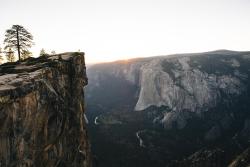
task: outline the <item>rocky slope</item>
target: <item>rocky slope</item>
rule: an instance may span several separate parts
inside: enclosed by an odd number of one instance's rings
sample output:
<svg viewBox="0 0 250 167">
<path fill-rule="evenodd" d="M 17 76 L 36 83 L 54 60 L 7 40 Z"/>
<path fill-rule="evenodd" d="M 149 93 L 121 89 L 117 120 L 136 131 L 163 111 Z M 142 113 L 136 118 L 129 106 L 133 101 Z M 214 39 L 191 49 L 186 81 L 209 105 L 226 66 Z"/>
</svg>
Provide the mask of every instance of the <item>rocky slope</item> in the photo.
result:
<svg viewBox="0 0 250 167">
<path fill-rule="evenodd" d="M 235 159 L 229 166 L 230 167 L 241 167 L 248 166 L 246 167 L 250 166 L 250 148 L 247 149 L 243 151 L 245 152 L 243 152 L 239 155 Z"/>
<path fill-rule="evenodd" d="M 91 167 L 91 159 L 90 146 L 86 130 L 86 126 L 84 104 L 83 88 L 87 83 L 87 79 L 85 71 L 85 66 L 84 53 L 77 53 L 65 53 L 47 57 L 33 58 L 28 59 L 19 63 L 7 63 L 0 66 L 0 166 L 19 166 L 17 167 L 46 166 L 51 167 L 60 166 Z"/>
<path fill-rule="evenodd" d="M 211 152 L 220 155 L 222 150 L 225 160 L 223 165 L 218 162 L 217 166 L 227 166 L 236 156 L 249 146 L 248 140 L 250 139 L 249 128 L 250 112 L 249 114 L 250 86 L 250 52 L 239 52 L 224 50 L 217 51 L 191 54 L 183 54 L 145 58 L 141 58 L 94 65 L 87 70 L 89 78 L 90 86 L 87 87 L 87 103 L 90 117 L 98 116 L 98 121 L 99 129 L 93 128 L 93 133 L 104 133 L 107 129 L 100 129 L 101 124 L 107 124 L 107 119 L 114 119 L 108 122 L 120 122 L 121 126 L 126 130 L 124 137 L 130 133 L 136 134 L 139 130 L 145 132 L 140 135 L 140 140 L 143 140 L 145 147 L 144 149 L 157 154 L 172 158 L 161 161 L 159 157 L 153 160 L 159 162 L 159 167 L 176 158 L 176 162 L 187 163 L 197 160 L 199 156 L 205 157 Z M 191 159 L 193 161 L 179 161 L 183 157 Z M 138 123 L 137 127 L 131 127 L 130 125 L 137 121 Z M 109 131 L 116 130 L 115 126 L 109 126 Z M 139 111 L 141 116 L 137 117 Z M 181 148 L 180 152 L 175 150 Z M 227 149 L 231 145 L 231 150 Z M 141 118 L 145 118 L 142 122 Z M 111 139 L 111 143 L 115 140 Z"/>
</svg>

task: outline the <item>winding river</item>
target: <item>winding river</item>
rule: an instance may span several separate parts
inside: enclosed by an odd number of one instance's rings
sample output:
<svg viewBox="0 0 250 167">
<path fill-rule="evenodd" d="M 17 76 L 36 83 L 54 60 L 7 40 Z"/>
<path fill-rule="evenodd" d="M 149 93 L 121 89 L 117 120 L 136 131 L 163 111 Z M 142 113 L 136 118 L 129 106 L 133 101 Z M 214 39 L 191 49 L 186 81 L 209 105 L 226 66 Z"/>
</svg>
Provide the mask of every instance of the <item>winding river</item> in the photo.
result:
<svg viewBox="0 0 250 167">
<path fill-rule="evenodd" d="M 142 129 L 141 131 L 137 131 L 136 134 L 136 136 L 139 141 L 139 146 L 141 147 L 145 147 L 144 143 L 141 137 L 140 138 L 140 133 L 143 132 Z"/>
<path fill-rule="evenodd" d="M 94 122 L 95 126 L 96 125 L 100 124 L 97 122 L 98 118 L 98 117 L 99 116 L 95 117 Z"/>
</svg>

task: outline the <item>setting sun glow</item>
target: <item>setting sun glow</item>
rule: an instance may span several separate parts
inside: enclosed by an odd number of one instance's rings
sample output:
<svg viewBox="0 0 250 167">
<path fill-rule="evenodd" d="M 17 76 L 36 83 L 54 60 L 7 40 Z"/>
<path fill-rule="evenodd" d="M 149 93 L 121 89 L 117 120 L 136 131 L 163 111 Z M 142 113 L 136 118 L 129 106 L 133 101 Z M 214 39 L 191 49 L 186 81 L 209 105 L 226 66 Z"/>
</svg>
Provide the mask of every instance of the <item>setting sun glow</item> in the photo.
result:
<svg viewBox="0 0 250 167">
<path fill-rule="evenodd" d="M 70 0 L 72 1 L 60 0 L 35 0 L 1 0 L 0 17 L 1 22 L 0 33 L 1 48 L 4 37 L 5 30 L 9 28 L 14 24 L 20 24 L 27 28 L 34 36 L 35 45 L 32 49 L 34 55 L 39 55 L 40 50 L 43 48 L 50 53 L 53 49 L 57 52 L 72 51 L 80 50 L 86 52 L 86 59 L 87 63 L 92 63 L 112 61 L 122 59 L 128 59 L 134 57 L 141 57 L 163 55 L 175 53 L 192 52 L 199 52 L 220 49 L 243 50 L 249 50 L 250 36 L 250 1 L 246 0 L 206 0 L 202 1 L 196 0 L 128 0 L 124 1 L 110 0 Z"/>
</svg>

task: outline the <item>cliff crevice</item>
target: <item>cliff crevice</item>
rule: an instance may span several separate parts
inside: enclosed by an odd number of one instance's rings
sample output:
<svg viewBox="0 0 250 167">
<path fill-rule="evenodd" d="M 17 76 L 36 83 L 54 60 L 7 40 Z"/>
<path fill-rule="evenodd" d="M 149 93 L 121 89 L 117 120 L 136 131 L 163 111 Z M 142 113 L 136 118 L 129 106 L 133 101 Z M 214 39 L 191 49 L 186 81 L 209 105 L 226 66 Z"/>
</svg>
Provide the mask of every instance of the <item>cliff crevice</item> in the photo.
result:
<svg viewBox="0 0 250 167">
<path fill-rule="evenodd" d="M 84 53 L 80 52 L 69 52 L 46 57 L 30 58 L 25 61 L 17 63 L 7 63 L 0 66 L 0 166 L 18 166 L 22 167 L 41 166 L 74 166 L 76 167 L 81 166 L 87 167 L 91 166 L 91 157 L 89 140 L 88 139 L 84 117 L 84 93 L 83 89 L 87 82 L 86 70 L 84 57 Z"/>
</svg>

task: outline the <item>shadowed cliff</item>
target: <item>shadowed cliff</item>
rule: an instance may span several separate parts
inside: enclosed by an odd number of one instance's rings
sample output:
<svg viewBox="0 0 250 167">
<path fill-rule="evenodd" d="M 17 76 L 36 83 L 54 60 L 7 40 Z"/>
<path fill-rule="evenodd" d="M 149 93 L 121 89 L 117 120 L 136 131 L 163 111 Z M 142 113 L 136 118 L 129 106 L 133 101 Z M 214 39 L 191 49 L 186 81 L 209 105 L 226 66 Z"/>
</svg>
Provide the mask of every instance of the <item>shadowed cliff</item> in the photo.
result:
<svg viewBox="0 0 250 167">
<path fill-rule="evenodd" d="M 83 88 L 87 83 L 86 70 L 84 57 L 84 53 L 77 52 L 75 53 L 67 53 L 59 54 L 47 57 L 31 58 L 18 63 L 7 63 L 0 66 L 0 166 L 12 166 L 29 167 L 34 166 L 38 167 L 43 166 L 49 167 L 59 166 L 90 167 L 91 163 L 90 146 L 86 130 L 86 125 L 84 111 L 84 95 Z"/>
</svg>

